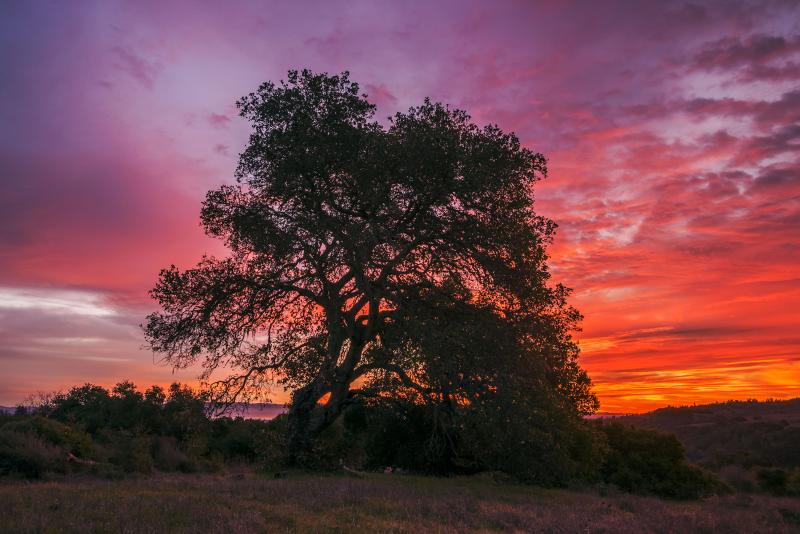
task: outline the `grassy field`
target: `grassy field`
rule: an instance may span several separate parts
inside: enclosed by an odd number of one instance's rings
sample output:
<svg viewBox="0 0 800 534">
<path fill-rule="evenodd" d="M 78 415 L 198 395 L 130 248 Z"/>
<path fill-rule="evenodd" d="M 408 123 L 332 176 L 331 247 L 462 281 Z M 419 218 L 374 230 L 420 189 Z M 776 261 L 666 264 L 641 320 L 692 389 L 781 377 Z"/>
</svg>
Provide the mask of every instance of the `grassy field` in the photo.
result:
<svg viewBox="0 0 800 534">
<path fill-rule="evenodd" d="M 632 532 L 800 532 L 800 499 L 744 495 L 718 497 L 700 502 L 672 502 L 617 493 L 601 495 L 596 491 L 547 490 L 513 485 L 498 485 L 483 479 L 440 479 L 374 474 L 362 479 L 350 477 L 298 475 L 279 480 L 251 474 L 221 475 L 164 475 L 119 481 L 75 480 L 40 482 L 5 482 L 0 485 L 0 532 L 435 532 Z"/>
</svg>

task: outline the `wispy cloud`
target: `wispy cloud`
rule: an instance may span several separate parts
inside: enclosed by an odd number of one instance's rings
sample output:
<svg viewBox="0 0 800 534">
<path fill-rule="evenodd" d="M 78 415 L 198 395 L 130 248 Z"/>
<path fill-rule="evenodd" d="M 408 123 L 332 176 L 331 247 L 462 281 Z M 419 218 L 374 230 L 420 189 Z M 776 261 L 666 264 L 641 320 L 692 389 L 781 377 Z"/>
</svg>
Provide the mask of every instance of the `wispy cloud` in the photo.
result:
<svg viewBox="0 0 800 534">
<path fill-rule="evenodd" d="M 119 46 L 114 46 L 113 51 L 118 60 L 117 67 L 125 72 L 137 81 L 147 89 L 153 89 L 156 80 L 161 69 L 160 65 L 156 62 L 148 60 L 129 49 Z"/>
<path fill-rule="evenodd" d="M 18 310 L 31 309 L 52 313 L 82 315 L 97 317 L 106 317 L 116 315 L 116 311 L 105 303 L 100 295 L 83 291 L 65 290 L 30 289 L 4 288 L 0 287 L 0 310 Z"/>
</svg>

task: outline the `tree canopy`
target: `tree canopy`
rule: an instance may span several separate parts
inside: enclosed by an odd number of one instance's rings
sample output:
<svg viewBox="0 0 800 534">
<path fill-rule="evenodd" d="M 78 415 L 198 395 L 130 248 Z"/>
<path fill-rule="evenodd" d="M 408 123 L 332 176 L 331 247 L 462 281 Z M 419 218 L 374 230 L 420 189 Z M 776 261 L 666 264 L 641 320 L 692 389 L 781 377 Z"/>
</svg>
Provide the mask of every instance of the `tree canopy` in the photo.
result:
<svg viewBox="0 0 800 534">
<path fill-rule="evenodd" d="M 292 390 L 290 413 L 291 446 L 302 450 L 355 399 L 389 397 L 447 407 L 478 407 L 493 403 L 501 410 L 534 402 L 552 404 L 574 415 L 589 413 L 598 406 L 588 377 L 578 364 L 578 347 L 571 337 L 581 316 L 567 301 L 569 289 L 551 282 L 546 248 L 553 238 L 555 223 L 534 213 L 534 184 L 547 174 L 545 157 L 521 145 L 517 137 L 493 125 L 477 127 L 466 112 L 427 100 L 389 119 L 387 127 L 374 120 L 375 108 L 346 72 L 336 76 L 305 71 L 290 71 L 286 81 L 265 83 L 237 103 L 241 114 L 253 127 L 236 172 L 237 183 L 208 192 L 200 218 L 207 234 L 223 239 L 231 253 L 225 258 L 204 257 L 194 269 L 164 269 L 152 293 L 162 310 L 149 316 L 144 331 L 151 347 L 177 368 L 201 362 L 211 397 L 224 405 L 253 396 L 274 383 Z M 212 380 L 224 368 L 228 377 Z"/>
</svg>

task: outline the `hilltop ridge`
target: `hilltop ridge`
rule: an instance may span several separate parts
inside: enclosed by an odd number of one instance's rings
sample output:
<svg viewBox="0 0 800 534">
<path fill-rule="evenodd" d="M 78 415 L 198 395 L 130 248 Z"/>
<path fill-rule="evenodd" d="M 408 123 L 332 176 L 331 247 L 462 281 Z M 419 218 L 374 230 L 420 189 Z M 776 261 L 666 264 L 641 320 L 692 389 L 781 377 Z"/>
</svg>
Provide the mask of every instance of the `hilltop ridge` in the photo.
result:
<svg viewBox="0 0 800 534">
<path fill-rule="evenodd" d="M 684 446 L 688 460 L 715 471 L 731 465 L 747 469 L 757 466 L 791 469 L 800 467 L 800 397 L 787 400 L 748 401 L 727 401 L 712 404 L 662 408 L 642 414 L 628 415 L 614 418 L 617 420 L 641 427 L 675 434 Z"/>
</svg>

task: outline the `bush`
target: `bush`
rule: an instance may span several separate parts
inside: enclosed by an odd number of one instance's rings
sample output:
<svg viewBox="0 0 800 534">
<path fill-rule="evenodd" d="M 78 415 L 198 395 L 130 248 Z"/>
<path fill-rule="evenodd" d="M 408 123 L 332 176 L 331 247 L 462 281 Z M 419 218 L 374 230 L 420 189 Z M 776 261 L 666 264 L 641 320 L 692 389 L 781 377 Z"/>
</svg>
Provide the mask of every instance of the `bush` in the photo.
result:
<svg viewBox="0 0 800 534">
<path fill-rule="evenodd" d="M 765 492 L 775 495 L 785 495 L 789 493 L 789 487 L 790 475 L 786 470 L 778 468 L 759 468 L 756 473 L 760 489 Z"/>
<path fill-rule="evenodd" d="M 601 422 L 598 426 L 606 436 L 609 449 L 601 471 L 603 480 L 629 492 L 647 494 L 676 499 L 694 499 L 709 495 L 721 489 L 720 484 L 702 470 L 686 463 L 682 446 L 674 435 L 634 427 L 615 422 Z"/>
<path fill-rule="evenodd" d="M 65 450 L 55 445 L 46 442 L 34 434 L 18 432 L 4 428 L 0 428 L 0 475 L 15 475 L 30 478 L 39 478 L 49 472 L 65 472 L 67 468 L 67 454 Z"/>
<path fill-rule="evenodd" d="M 173 437 L 159 436 L 152 439 L 152 454 L 155 468 L 162 471 L 171 471 L 192 472 L 196 471 L 196 466 L 185 453 L 179 449 L 177 441 Z"/>
<path fill-rule="evenodd" d="M 281 415 L 271 421 L 264 423 L 264 428 L 260 438 L 256 444 L 256 463 L 263 471 L 276 471 L 282 469 L 285 463 L 287 446 L 286 415 Z"/>
<path fill-rule="evenodd" d="M 471 459 L 479 471 L 502 471 L 524 482 L 545 486 L 563 486 L 574 479 L 593 480 L 597 478 L 604 451 L 604 440 L 594 427 L 585 422 L 575 414 L 560 408 L 556 404 L 541 403 L 537 406 L 521 407 L 517 405 L 513 412 L 501 405 L 484 405 L 477 409 L 458 411 L 456 420 L 459 429 L 458 456 Z"/>
<path fill-rule="evenodd" d="M 3 430 L 34 435 L 49 444 L 62 448 L 80 458 L 85 459 L 92 457 L 94 453 L 91 437 L 84 432 L 68 425 L 41 416 L 23 417 L 3 425 Z"/>
<path fill-rule="evenodd" d="M 399 467 L 409 471 L 434 475 L 471 474 L 484 471 L 501 472 L 520 481 L 546 486 L 564 485 L 574 479 L 596 479 L 603 452 L 603 439 L 597 430 L 573 414 L 555 408 L 526 411 L 518 405 L 514 413 L 486 403 L 450 410 L 441 406 L 399 402 L 388 399 L 366 405 L 357 403 L 346 409 L 341 418 L 320 437 L 316 461 L 325 463 L 329 468 L 339 468 L 338 460 L 350 467 L 381 471 L 386 466 Z"/>
<path fill-rule="evenodd" d="M 146 474 L 151 473 L 155 465 L 152 454 L 154 437 L 129 431 L 114 431 L 106 430 L 98 434 L 97 440 L 102 446 L 105 452 L 104 460 L 116 466 L 126 473 L 139 473 Z"/>
<path fill-rule="evenodd" d="M 209 453 L 219 456 L 227 460 L 250 462 L 259 461 L 261 454 L 261 445 L 263 440 L 268 439 L 268 430 L 273 424 L 269 422 L 257 420 L 247 420 L 240 417 L 233 418 L 226 417 L 211 420 L 207 446 Z"/>
<path fill-rule="evenodd" d="M 446 474 L 453 471 L 452 454 L 446 447 L 442 447 L 443 436 L 436 429 L 434 412 L 429 407 L 413 404 L 392 403 L 368 406 L 356 405 L 348 408 L 343 417 L 346 424 L 351 433 L 359 436 L 358 440 L 365 453 L 362 467 L 368 469 L 382 469 L 388 466 L 398 466 L 411 471 L 432 474 Z"/>
<path fill-rule="evenodd" d="M 786 487 L 788 495 L 800 496 L 800 468 L 796 468 L 789 476 Z"/>
<path fill-rule="evenodd" d="M 29 414 L 0 414 L 0 429 L 4 430 L 3 457 L 0 475 L 18 473 L 28 476 L 39 476 L 46 471 L 65 470 L 70 464 L 102 477 L 116 478 L 127 473 L 149 473 L 153 470 L 190 472 L 198 470 L 216 470 L 224 461 L 247 462 L 270 468 L 280 468 L 285 454 L 285 426 L 275 422 L 225 418 L 211 419 L 207 416 L 204 397 L 185 386 L 173 384 L 166 390 L 155 385 L 141 394 L 132 382 L 121 382 L 111 390 L 90 384 L 70 389 L 68 393 L 49 396 Z M 66 463 L 69 454 L 74 455 L 79 461 Z M 27 451 L 23 442 L 30 444 Z"/>
<path fill-rule="evenodd" d="M 752 492 L 756 490 L 758 485 L 755 476 L 752 471 L 736 465 L 727 465 L 718 471 L 718 475 L 722 481 L 737 491 L 746 492 Z"/>
</svg>

